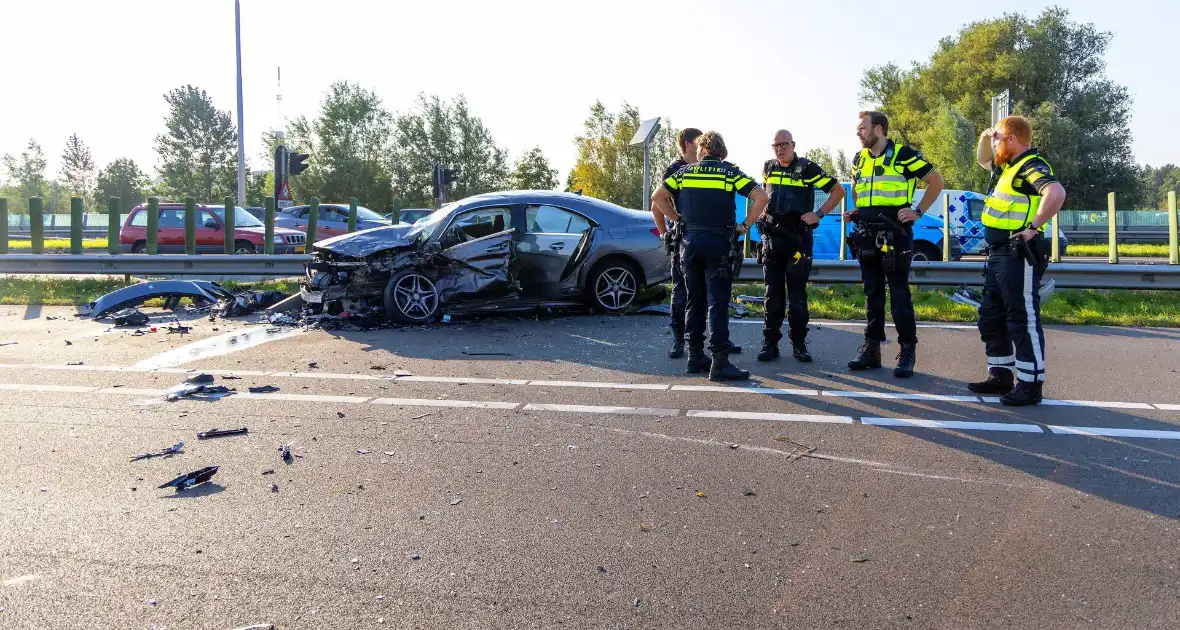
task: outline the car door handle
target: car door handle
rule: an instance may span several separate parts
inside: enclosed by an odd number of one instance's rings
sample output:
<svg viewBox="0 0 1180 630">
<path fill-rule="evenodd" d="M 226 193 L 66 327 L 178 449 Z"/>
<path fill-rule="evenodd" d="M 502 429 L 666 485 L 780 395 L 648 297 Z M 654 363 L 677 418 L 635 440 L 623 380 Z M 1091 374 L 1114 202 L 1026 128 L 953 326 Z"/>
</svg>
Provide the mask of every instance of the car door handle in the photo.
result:
<svg viewBox="0 0 1180 630">
<path fill-rule="evenodd" d="M 489 247 L 484 251 L 489 252 L 496 252 L 505 251 L 509 245 L 505 244 L 501 244 Z"/>
<path fill-rule="evenodd" d="M 550 245 L 549 249 L 553 250 L 554 251 L 559 251 L 563 249 L 564 249 L 564 244 L 563 242 L 560 242 Z"/>
</svg>

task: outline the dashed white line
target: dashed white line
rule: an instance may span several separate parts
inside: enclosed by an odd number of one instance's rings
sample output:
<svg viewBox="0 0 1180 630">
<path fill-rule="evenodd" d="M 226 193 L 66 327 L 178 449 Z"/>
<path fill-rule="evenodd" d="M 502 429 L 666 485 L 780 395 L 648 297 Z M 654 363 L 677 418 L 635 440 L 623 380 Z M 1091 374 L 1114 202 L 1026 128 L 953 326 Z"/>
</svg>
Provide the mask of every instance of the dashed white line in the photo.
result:
<svg viewBox="0 0 1180 630">
<path fill-rule="evenodd" d="M 1154 404 L 1154 407 L 1161 410 L 1180 411 L 1180 405 L 1176 404 Z"/>
<path fill-rule="evenodd" d="M 531 386 L 607 389 L 659 390 L 668 390 L 669 384 L 641 384 L 619 383 L 588 381 L 559 381 L 533 380 L 527 382 Z"/>
<path fill-rule="evenodd" d="M 803 414 L 794 414 L 751 412 L 703 410 L 687 410 L 686 416 L 691 417 L 721 419 L 735 419 L 792 422 L 804 422 L 842 424 L 854 424 L 854 417 L 844 416 Z"/>
<path fill-rule="evenodd" d="M 109 387 L 107 388 L 99 389 L 93 393 L 104 394 L 118 394 L 148 396 L 163 396 L 169 391 L 164 389 L 129 388 L 123 387 Z"/>
<path fill-rule="evenodd" d="M 248 393 L 239 393 L 226 397 L 225 400 L 243 399 L 250 400 L 268 400 L 302 402 L 315 402 L 357 404 L 363 404 L 370 401 L 370 397 L 331 395 L 317 395 L 270 393 Z"/>
<path fill-rule="evenodd" d="M 679 410 L 675 409 L 649 408 L 613 406 L 577 405 L 557 404 L 526 404 L 522 410 L 527 411 L 542 411 L 623 415 L 677 416 L 679 415 Z"/>
<path fill-rule="evenodd" d="M 521 403 L 492 401 L 479 401 L 423 399 L 405 398 L 378 398 L 371 401 L 371 404 L 402 406 L 448 407 L 457 408 L 478 408 L 512 410 L 517 408 Z"/>
<path fill-rule="evenodd" d="M 1065 426 L 1049 425 L 1049 429 L 1055 434 L 1076 435 L 1100 437 L 1120 437 L 1166 439 L 1180 440 L 1180 431 L 1129 429 L 1094 427 Z"/>
<path fill-rule="evenodd" d="M 964 421 L 912 419 L 908 418 L 883 418 L 863 417 L 860 422 L 867 425 L 891 427 L 912 427 L 959 430 L 998 431 L 1003 432 L 1044 433 L 1039 425 L 1011 423 L 999 423 Z"/>
<path fill-rule="evenodd" d="M 0 384 L 0 390 L 15 391 L 45 392 L 66 393 L 88 393 L 93 392 L 99 388 L 91 386 L 54 385 L 44 384 L 21 384 Z"/>
<path fill-rule="evenodd" d="M 293 378 L 303 378 L 333 380 L 393 380 L 393 376 L 385 377 L 372 375 L 360 374 L 323 373 L 315 372 L 274 372 L 258 374 L 258 376 L 288 377 Z"/>
<path fill-rule="evenodd" d="M 964 402 L 979 402 L 978 398 L 974 396 L 952 395 L 942 395 L 915 393 L 885 392 L 855 391 L 823 390 L 822 396 L 857 398 L 891 399 L 906 400 L 937 401 Z"/>
<path fill-rule="evenodd" d="M 757 387 L 746 387 L 736 386 L 732 387 L 718 386 L 675 385 L 669 388 L 673 391 L 698 392 L 735 393 L 752 394 L 798 396 L 816 396 L 820 394 L 819 390 Z"/>
<path fill-rule="evenodd" d="M 403 376 L 396 377 L 396 381 L 403 382 L 451 383 L 452 384 L 475 384 L 498 385 L 525 385 L 530 382 L 526 379 L 503 379 L 468 377 L 448 377 L 426 376 Z"/>
</svg>

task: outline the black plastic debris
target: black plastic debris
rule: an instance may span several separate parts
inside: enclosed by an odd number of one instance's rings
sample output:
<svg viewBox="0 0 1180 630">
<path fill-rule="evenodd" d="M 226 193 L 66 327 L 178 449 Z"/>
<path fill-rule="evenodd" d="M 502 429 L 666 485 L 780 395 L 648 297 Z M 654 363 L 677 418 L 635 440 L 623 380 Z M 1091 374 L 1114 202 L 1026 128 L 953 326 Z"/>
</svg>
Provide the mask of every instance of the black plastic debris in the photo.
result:
<svg viewBox="0 0 1180 630">
<path fill-rule="evenodd" d="M 109 315 L 115 326 L 140 326 L 149 323 L 149 317 L 136 308 L 126 308 L 115 312 Z"/>
<path fill-rule="evenodd" d="M 294 442 L 291 443 L 283 443 L 279 445 L 279 450 L 282 459 L 285 463 L 290 464 L 295 460 L 291 450 Z"/>
<path fill-rule="evenodd" d="M 284 299 L 285 295 L 278 291 L 250 291 L 235 295 L 231 298 L 223 299 L 218 302 L 217 306 L 213 309 L 214 313 L 223 317 L 238 317 L 247 315 L 266 308 Z"/>
<path fill-rule="evenodd" d="M 271 393 L 280 391 L 279 387 L 272 385 L 264 385 L 260 386 L 252 386 L 247 389 L 251 393 Z"/>
<path fill-rule="evenodd" d="M 736 318 L 743 318 L 749 315 L 749 311 L 747 307 L 739 303 L 735 303 L 731 302 L 729 305 L 734 312 Z"/>
<path fill-rule="evenodd" d="M 9 340 L 7 341 L 0 341 L 0 346 L 17 345 L 18 341 Z"/>
<path fill-rule="evenodd" d="M 191 333 L 192 327 L 183 325 L 178 322 L 174 322 L 165 329 L 168 334 L 179 334 L 183 335 L 186 334 Z"/>
<path fill-rule="evenodd" d="M 314 361 L 307 363 L 308 368 L 314 369 L 318 368 L 318 362 Z"/>
<path fill-rule="evenodd" d="M 498 356 L 509 357 L 514 356 L 510 353 L 500 352 L 474 352 L 462 351 L 461 354 L 468 356 Z"/>
<path fill-rule="evenodd" d="M 233 375 L 223 375 L 222 378 L 224 380 L 241 380 L 242 377 Z"/>
<path fill-rule="evenodd" d="M 244 427 L 233 429 L 222 429 L 216 428 L 204 431 L 197 434 L 198 439 L 202 440 L 207 439 L 221 437 L 248 434 L 248 428 Z"/>
<path fill-rule="evenodd" d="M 218 472 L 219 466 L 209 466 L 189 473 L 183 474 L 168 482 L 159 486 L 159 489 L 174 487 L 179 492 L 197 485 L 208 482 Z"/>
<path fill-rule="evenodd" d="M 635 311 L 636 314 L 671 315 L 671 308 L 670 304 L 652 304 L 654 305 L 649 305 Z"/>
<path fill-rule="evenodd" d="M 186 378 L 185 382 L 191 384 L 209 384 L 214 382 L 214 376 L 206 373 L 200 373 Z"/>
<path fill-rule="evenodd" d="M 760 296 L 738 295 L 737 300 L 741 302 L 756 304 L 761 304 L 765 303 L 765 296 Z"/>
<path fill-rule="evenodd" d="M 181 453 L 184 445 L 183 440 L 174 445 L 157 451 L 155 451 L 146 453 L 129 458 L 132 462 L 159 457 L 169 457 L 169 456 Z"/>
<path fill-rule="evenodd" d="M 69 362 L 68 361 L 67 366 L 79 366 L 84 365 L 84 362 L 80 361 L 77 362 Z"/>
<path fill-rule="evenodd" d="M 68 340 L 64 340 L 65 345 L 68 346 L 72 346 L 73 344 L 72 342 Z"/>
</svg>

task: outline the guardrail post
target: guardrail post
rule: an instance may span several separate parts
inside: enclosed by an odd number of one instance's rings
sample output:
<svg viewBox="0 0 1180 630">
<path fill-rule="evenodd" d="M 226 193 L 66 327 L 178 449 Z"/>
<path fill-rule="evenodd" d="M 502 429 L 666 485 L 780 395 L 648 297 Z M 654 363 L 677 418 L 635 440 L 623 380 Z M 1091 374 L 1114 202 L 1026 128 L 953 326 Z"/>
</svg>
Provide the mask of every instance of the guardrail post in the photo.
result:
<svg viewBox="0 0 1180 630">
<path fill-rule="evenodd" d="M 8 254 L 8 241 L 9 227 L 8 198 L 0 198 L 0 254 Z"/>
<path fill-rule="evenodd" d="M 1059 223 L 1060 215 L 1058 214 L 1051 219 L 1051 262 L 1056 263 L 1061 263 L 1060 248 L 1060 234 Z"/>
<path fill-rule="evenodd" d="M 195 197 L 185 197 L 184 234 L 184 246 L 186 255 L 195 255 L 196 209 Z"/>
<path fill-rule="evenodd" d="M 226 196 L 223 201 L 223 224 L 224 254 L 235 254 L 235 218 L 236 208 L 234 198 Z"/>
<path fill-rule="evenodd" d="M 117 197 L 111 197 L 108 202 L 108 254 L 118 254 L 120 250 L 119 234 L 120 230 L 120 211 L 121 199 Z"/>
<path fill-rule="evenodd" d="M 43 230 L 44 226 L 43 219 L 43 200 L 39 197 L 34 197 L 29 199 L 29 213 L 31 244 L 30 252 L 34 254 L 43 254 Z"/>
<path fill-rule="evenodd" d="M 79 197 L 71 197 L 71 216 L 70 227 L 71 241 L 70 248 L 71 254 L 77 255 L 81 255 L 83 251 L 82 243 L 83 235 L 84 200 Z"/>
<path fill-rule="evenodd" d="M 356 231 L 358 200 L 354 197 L 349 197 L 348 229 L 349 234 Z"/>
<path fill-rule="evenodd" d="M 944 225 L 943 230 L 942 256 L 943 261 L 950 261 L 950 241 L 952 232 L 951 227 L 950 198 L 949 193 L 944 193 L 943 196 L 944 209 L 943 214 Z"/>
<path fill-rule="evenodd" d="M 1117 264 L 1119 260 L 1117 245 L 1116 208 L 1116 197 L 1114 192 L 1108 193 L 1108 238 L 1109 264 Z"/>
<path fill-rule="evenodd" d="M 315 236 L 317 226 L 319 207 L 320 201 L 318 197 L 312 197 L 310 201 L 310 209 L 307 217 L 306 232 L 306 251 L 311 252 L 311 246 L 316 240 Z"/>
<path fill-rule="evenodd" d="M 269 196 L 265 198 L 265 210 L 264 221 L 265 225 L 264 232 L 264 253 L 270 255 L 274 253 L 274 231 L 275 209 L 275 198 Z"/>
<path fill-rule="evenodd" d="M 391 217 L 391 223 L 395 225 L 400 222 L 400 215 L 402 204 L 400 198 L 395 198 L 393 202 L 393 211 Z"/>
<path fill-rule="evenodd" d="M 1171 190 L 1168 194 L 1169 232 L 1169 263 L 1175 265 L 1180 263 L 1180 242 L 1178 242 L 1178 219 L 1177 211 L 1176 192 Z"/>
<path fill-rule="evenodd" d="M 146 238 L 145 250 L 148 255 L 154 255 L 158 254 L 159 219 L 159 197 L 150 197 L 148 200 Z"/>
</svg>

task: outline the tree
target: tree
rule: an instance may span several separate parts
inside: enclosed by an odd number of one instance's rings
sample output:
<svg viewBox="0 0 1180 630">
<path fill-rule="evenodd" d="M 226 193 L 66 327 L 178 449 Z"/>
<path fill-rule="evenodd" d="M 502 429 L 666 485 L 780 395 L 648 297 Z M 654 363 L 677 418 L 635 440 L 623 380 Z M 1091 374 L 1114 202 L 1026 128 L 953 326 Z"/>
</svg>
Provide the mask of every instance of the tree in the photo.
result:
<svg viewBox="0 0 1180 630">
<path fill-rule="evenodd" d="M 47 162 L 40 145 L 34 139 L 30 139 L 25 150 L 17 158 L 11 154 L 4 155 L 2 160 L 7 176 L 10 193 L 18 199 L 17 207 L 24 207 L 24 203 L 28 198 L 45 196 L 46 192 L 46 182 L 45 173 Z"/>
<path fill-rule="evenodd" d="M 458 178 L 448 193 L 448 199 L 455 199 L 504 189 L 509 179 L 506 151 L 498 146 L 481 119 L 472 114 L 464 97 L 460 95 L 450 104 L 436 96 L 420 94 L 415 110 L 397 117 L 395 138 L 389 162 L 389 170 L 392 175 L 394 195 L 402 200 L 406 207 L 431 205 L 433 163 L 458 171 Z"/>
<path fill-rule="evenodd" d="M 980 132 L 990 124 L 990 97 L 1008 88 L 1012 92 L 1011 113 L 1027 116 L 1034 127 L 1034 144 L 1043 151 L 1068 190 L 1067 208 L 1105 207 L 1106 193 L 1114 190 L 1127 208 L 1136 203 L 1141 191 L 1130 147 L 1130 99 L 1126 88 L 1106 79 L 1104 57 L 1112 36 L 1092 25 L 1072 22 L 1066 9 L 1050 8 L 1031 20 L 1020 14 L 1007 14 L 1000 18 L 968 24 L 956 35 L 942 39 L 930 59 L 905 70 L 892 63 L 868 69 L 861 80 L 861 101 L 890 115 L 892 137 L 919 147 L 942 171 L 950 188 L 984 189 L 988 174 L 973 163 L 973 151 Z"/>
<path fill-rule="evenodd" d="M 1173 164 L 1167 164 L 1155 169 L 1149 165 L 1144 165 L 1141 176 L 1143 208 L 1148 209 L 1168 209 L 1168 192 L 1173 191 L 1180 194 L 1180 167 Z"/>
<path fill-rule="evenodd" d="M 805 155 L 806 158 L 816 163 L 826 172 L 838 180 L 844 182 L 851 181 L 852 176 L 850 163 L 844 151 L 840 148 L 834 158 L 828 146 L 811 148 Z"/>
<path fill-rule="evenodd" d="M 170 109 L 165 122 L 166 132 L 156 137 L 156 149 L 160 162 L 159 169 L 166 188 L 174 197 L 196 196 L 199 201 L 206 202 L 233 195 L 236 191 L 236 149 L 237 135 L 228 112 L 217 109 L 205 91 L 187 84 L 163 96 Z"/>
<path fill-rule="evenodd" d="M 393 116 L 383 105 L 376 93 L 347 82 L 336 82 L 331 85 L 321 105 L 321 111 L 308 130 L 301 125 L 298 133 L 315 135 L 315 151 L 309 159 L 318 162 L 323 180 L 319 193 L 324 200 L 344 201 L 353 196 L 363 199 L 368 206 L 380 209 L 391 209 L 393 200 L 390 177 L 386 164 L 393 133 Z"/>
<path fill-rule="evenodd" d="M 567 181 L 567 190 L 581 190 L 584 194 L 612 202 L 628 208 L 641 208 L 643 196 L 649 196 L 654 188 L 660 184 L 659 177 L 666 165 L 675 159 L 678 154 L 675 138 L 677 130 L 666 120 L 651 144 L 649 156 L 652 174 L 650 190 L 643 191 L 643 147 L 628 145 L 642 122 L 638 109 L 624 102 L 618 114 L 609 111 L 600 100 L 590 107 L 590 114 L 585 122 L 583 135 L 576 137 L 574 142 L 578 149 L 578 157 Z"/>
<path fill-rule="evenodd" d="M 95 196 L 102 208 L 106 208 L 107 200 L 112 197 L 118 197 L 121 201 L 122 206 L 121 211 L 126 212 L 131 208 L 145 201 L 145 190 L 151 185 L 147 177 L 138 167 L 134 161 L 128 158 L 118 158 L 99 171 L 96 179 Z"/>
<path fill-rule="evenodd" d="M 84 198 L 90 198 L 94 188 L 96 166 L 92 157 L 89 147 L 78 138 L 77 134 L 73 134 L 67 141 L 62 156 L 61 177 L 68 185 L 71 192 Z"/>
<path fill-rule="evenodd" d="M 559 183 L 557 170 L 551 168 L 540 147 L 534 147 L 517 160 L 509 177 L 509 187 L 518 190 L 551 190 L 556 188 Z"/>
</svg>

